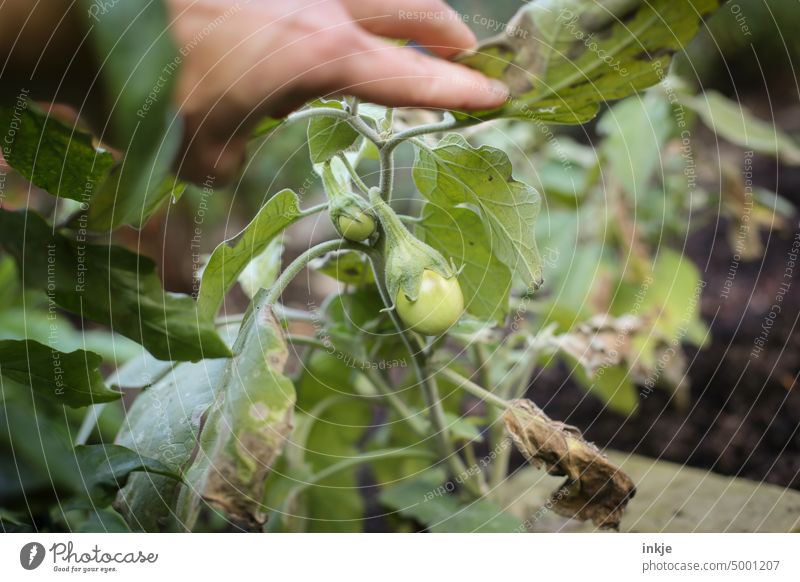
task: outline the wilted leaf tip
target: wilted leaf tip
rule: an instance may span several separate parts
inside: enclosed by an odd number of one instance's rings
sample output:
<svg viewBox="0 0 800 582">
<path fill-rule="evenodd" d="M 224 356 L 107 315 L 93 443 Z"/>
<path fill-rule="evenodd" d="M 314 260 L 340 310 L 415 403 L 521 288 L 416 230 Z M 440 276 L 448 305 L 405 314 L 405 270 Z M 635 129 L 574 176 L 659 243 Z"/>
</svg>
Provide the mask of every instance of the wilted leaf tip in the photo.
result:
<svg viewBox="0 0 800 582">
<path fill-rule="evenodd" d="M 628 502 L 635 494 L 636 489 L 631 479 L 617 467 L 610 463 L 597 447 L 585 440 L 576 428 L 551 419 L 530 400 L 514 400 L 503 416 L 506 429 L 517 447 L 532 465 L 545 468 L 552 475 L 568 477 L 563 485 L 551 495 L 547 505 L 560 515 L 581 520 L 592 520 L 595 525 L 602 528 L 617 529 Z"/>
</svg>

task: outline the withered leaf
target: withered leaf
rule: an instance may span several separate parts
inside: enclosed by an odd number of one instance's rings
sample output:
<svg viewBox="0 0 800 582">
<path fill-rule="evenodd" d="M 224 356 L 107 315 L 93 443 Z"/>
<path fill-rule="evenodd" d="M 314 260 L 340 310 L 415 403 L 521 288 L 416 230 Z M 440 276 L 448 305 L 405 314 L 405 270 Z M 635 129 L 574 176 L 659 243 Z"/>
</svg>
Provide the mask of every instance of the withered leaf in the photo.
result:
<svg viewBox="0 0 800 582">
<path fill-rule="evenodd" d="M 597 527 L 617 529 L 626 506 L 635 493 L 635 487 L 631 479 L 618 468 L 609 462 L 596 446 L 584 440 L 580 432 L 576 428 L 551 419 L 530 400 L 514 400 L 503 416 L 505 425 L 516 446 L 533 466 L 545 468 L 552 475 L 568 477 L 562 486 L 551 495 L 548 505 L 560 515 L 581 520 L 592 520 Z"/>
<path fill-rule="evenodd" d="M 182 490 L 177 501 L 177 513 L 184 526 L 190 529 L 198 514 L 201 499 L 218 507 L 230 517 L 255 530 L 266 521 L 266 509 L 262 502 L 265 483 L 274 462 L 280 455 L 293 426 L 295 391 L 291 380 L 282 373 L 289 352 L 263 290 L 254 299 L 252 308 L 243 322 L 233 350 L 235 355 L 227 364 L 216 392 L 216 397 L 206 415 L 193 461 L 185 473 L 186 486 Z"/>
</svg>

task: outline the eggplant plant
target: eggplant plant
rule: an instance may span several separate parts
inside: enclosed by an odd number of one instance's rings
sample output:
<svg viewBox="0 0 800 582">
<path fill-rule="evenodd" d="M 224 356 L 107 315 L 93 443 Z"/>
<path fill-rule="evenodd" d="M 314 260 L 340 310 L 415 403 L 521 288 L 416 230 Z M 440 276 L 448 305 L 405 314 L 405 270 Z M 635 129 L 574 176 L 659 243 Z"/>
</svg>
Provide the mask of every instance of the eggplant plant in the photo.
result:
<svg viewBox="0 0 800 582">
<path fill-rule="evenodd" d="M 282 119 L 265 119 L 256 133 L 265 137 L 290 124 L 307 124 L 309 156 L 327 195 L 326 203 L 311 206 L 290 188 L 273 194 L 239 234 L 219 244 L 202 267 L 197 297 L 164 292 L 152 260 L 108 241 L 122 227 L 142 228 L 158 209 L 182 196 L 186 186 L 169 173 L 180 138 L 166 96 L 151 104 L 144 121 L 130 122 L 148 95 L 122 90 L 132 70 L 147 87 L 176 51 L 160 32 L 164 15 L 156 6 L 151 19 L 108 18 L 92 38 L 117 73 L 108 80 L 128 118 L 117 125 L 119 142 L 129 144 L 123 163 L 93 139 L 22 98 L 0 106 L 0 127 L 17 129 L 2 151 L 8 164 L 31 183 L 66 202 L 73 212 L 44 217 L 28 209 L 0 209 L 1 282 L 16 295 L 38 297 L 55 322 L 94 322 L 110 330 L 104 353 L 42 334 L 20 334 L 0 340 L 3 406 L 15 413 L 0 415 L 0 436 L 16 447 L 37 412 L 46 407 L 86 413 L 75 427 L 48 435 L 59 441 L 43 461 L 57 470 L 58 524 L 87 530 L 196 531 L 233 527 L 263 531 L 362 531 L 369 512 L 391 513 L 399 530 L 420 526 L 435 531 L 525 531 L 525 524 L 499 504 L 497 492 L 507 478 L 513 446 L 534 465 L 566 478 L 547 504 L 553 512 L 617 529 L 636 485 L 573 427 L 551 419 L 523 394 L 540 359 L 556 350 L 585 361 L 587 337 L 603 331 L 617 336 L 636 297 L 622 293 L 603 319 L 575 334 L 587 288 L 578 289 L 539 255 L 540 191 L 516 177 L 508 153 L 488 143 L 477 145 L 463 133 L 499 120 L 528 133 L 550 124 L 584 124 L 611 102 L 664 82 L 671 56 L 694 37 L 719 0 L 535 0 L 523 6 L 505 31 L 457 60 L 509 85 L 512 93 L 504 107 L 475 113 L 445 112 L 434 123 L 403 125 L 395 111 L 350 99 L 316 101 Z M 283 266 L 280 235 L 319 213 L 328 214 L 338 236 L 309 248 Z M 339 281 L 339 288 L 317 308 L 301 311 L 284 305 L 290 284 L 309 268 Z M 401 148 L 414 150 L 413 180 L 420 199 L 411 215 L 398 211 L 395 157 Z M 143 38 L 156 38 L 144 65 L 117 45 L 117 26 L 140 26 Z M 575 313 L 539 318 L 541 297 L 553 296 L 557 284 L 573 296 L 557 300 Z M 251 299 L 246 314 L 219 314 L 226 297 L 238 285 Z M 125 417 L 107 419 L 104 406 L 125 397 Z M 369 185 L 362 166 L 369 157 L 379 162 L 378 180 Z M 605 159 L 624 188 L 628 184 L 612 149 Z M 104 365 L 129 361 L 104 378 Z M 674 269 L 674 256 L 654 268 Z M 4 519 L 25 520 L 9 509 Z"/>
</svg>

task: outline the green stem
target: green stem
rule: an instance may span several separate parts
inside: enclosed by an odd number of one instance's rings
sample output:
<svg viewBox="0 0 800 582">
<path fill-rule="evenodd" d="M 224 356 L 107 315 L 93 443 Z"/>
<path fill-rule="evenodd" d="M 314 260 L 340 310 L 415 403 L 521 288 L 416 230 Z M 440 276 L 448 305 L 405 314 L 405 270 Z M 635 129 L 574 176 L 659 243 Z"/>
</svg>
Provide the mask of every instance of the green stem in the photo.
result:
<svg viewBox="0 0 800 582">
<path fill-rule="evenodd" d="M 366 195 L 369 193 L 369 186 L 366 185 L 358 174 L 346 155 L 340 153 L 339 157 L 353 180 L 358 188 Z"/>
<path fill-rule="evenodd" d="M 427 423 L 422 423 L 416 413 L 409 408 L 405 403 L 384 380 L 376 370 L 366 369 L 365 374 L 380 395 L 384 397 L 401 419 L 407 422 L 414 432 L 421 436 L 429 435 Z"/>
<path fill-rule="evenodd" d="M 307 265 L 312 260 L 327 253 L 344 248 L 357 248 L 354 244 L 340 239 L 335 239 L 318 244 L 308 249 L 298 257 L 284 270 L 270 289 L 265 299 L 265 304 L 270 305 L 276 303 L 290 283 Z"/>
<path fill-rule="evenodd" d="M 458 120 L 450 117 L 439 122 L 412 127 L 396 134 L 385 143 L 384 149 L 391 151 L 404 142 L 410 139 L 428 134 L 446 131 L 453 130 L 468 124 L 470 122 Z"/>
<path fill-rule="evenodd" d="M 384 147 L 379 150 L 380 158 L 380 172 L 378 189 L 381 197 L 384 201 L 391 201 L 394 177 L 394 168 L 393 149 Z"/>
<path fill-rule="evenodd" d="M 407 422 L 414 431 L 421 436 L 428 435 L 427 426 L 420 423 L 417 413 L 411 410 L 385 382 L 378 372 L 372 369 L 364 362 L 350 352 L 341 352 L 353 363 L 356 368 L 360 369 L 375 388 L 381 397 L 385 398 L 401 419 Z M 302 345 L 329 352 L 329 347 L 317 339 L 306 336 L 288 334 L 287 340 L 294 345 Z"/>
<path fill-rule="evenodd" d="M 352 115 L 346 110 L 324 107 L 323 107 L 305 109 L 292 113 L 286 117 L 286 123 L 292 123 L 318 117 L 333 117 L 346 120 Z"/>
<path fill-rule="evenodd" d="M 510 402 L 498 396 L 469 379 L 449 368 L 443 368 L 438 372 L 451 381 L 457 384 L 462 389 L 491 405 L 504 410 L 510 406 Z"/>
<path fill-rule="evenodd" d="M 317 117 L 333 117 L 344 120 L 359 133 L 381 148 L 384 142 L 380 136 L 360 117 L 353 115 L 350 111 L 339 109 L 323 107 L 305 109 L 291 114 L 286 119 L 287 124 L 310 119 Z"/>
<path fill-rule="evenodd" d="M 388 314 L 398 332 L 405 347 L 409 353 L 414 371 L 425 398 L 436 442 L 437 452 L 448 467 L 454 478 L 466 473 L 466 467 L 454 450 L 449 435 L 437 386 L 425 372 L 426 363 L 419 347 L 410 337 L 394 309 L 389 309 Z M 382 257 L 376 248 L 370 248 L 367 254 L 372 263 L 378 289 L 384 303 L 387 307 L 393 305 L 386 287 L 383 275 L 384 270 Z M 481 493 L 470 479 L 464 483 L 476 497 L 480 497 Z"/>
<path fill-rule="evenodd" d="M 327 210 L 328 206 L 330 205 L 326 202 L 308 208 L 300 212 L 300 217 L 304 218 L 318 213 Z"/>
<path fill-rule="evenodd" d="M 351 115 L 347 118 L 347 122 L 358 132 L 366 138 L 374 143 L 378 148 L 382 148 L 384 144 L 384 141 L 379 134 L 366 123 L 363 118 Z"/>
<path fill-rule="evenodd" d="M 340 472 L 361 464 L 382 460 L 397 458 L 432 458 L 433 455 L 428 451 L 423 449 L 395 448 L 387 448 L 366 453 L 362 453 L 348 458 L 333 464 L 313 475 L 296 486 L 292 489 L 287 499 L 299 494 L 306 489 Z"/>
</svg>

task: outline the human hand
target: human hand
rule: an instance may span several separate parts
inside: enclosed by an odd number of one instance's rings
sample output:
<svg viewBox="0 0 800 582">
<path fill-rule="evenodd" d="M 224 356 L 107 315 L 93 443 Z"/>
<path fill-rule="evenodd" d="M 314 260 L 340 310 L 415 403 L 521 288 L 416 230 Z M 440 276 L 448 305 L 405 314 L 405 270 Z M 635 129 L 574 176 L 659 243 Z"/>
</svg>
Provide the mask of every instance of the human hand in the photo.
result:
<svg viewBox="0 0 800 582">
<path fill-rule="evenodd" d="M 242 163 L 248 136 L 257 122 L 265 116 L 281 117 L 314 97 L 345 93 L 381 105 L 458 109 L 488 109 L 501 105 L 507 97 L 505 86 L 463 66 L 387 42 L 379 36 L 413 40 L 445 59 L 473 46 L 476 39 L 460 17 L 441 0 L 257 0 L 234 2 L 227 0 L 170 0 L 171 29 L 183 59 L 174 99 L 187 124 L 182 158 L 176 163 L 180 175 L 198 182 L 210 174 L 223 182 L 232 179 Z"/>
</svg>

